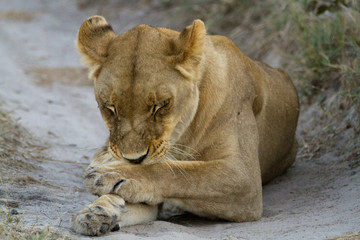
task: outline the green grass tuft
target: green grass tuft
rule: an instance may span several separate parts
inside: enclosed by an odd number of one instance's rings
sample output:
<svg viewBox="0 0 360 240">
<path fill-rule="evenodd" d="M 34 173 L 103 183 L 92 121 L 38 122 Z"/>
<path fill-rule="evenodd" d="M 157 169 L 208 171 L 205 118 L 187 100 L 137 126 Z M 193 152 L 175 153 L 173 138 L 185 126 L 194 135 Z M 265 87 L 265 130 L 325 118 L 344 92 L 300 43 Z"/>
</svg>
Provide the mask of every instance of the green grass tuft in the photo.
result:
<svg viewBox="0 0 360 240">
<path fill-rule="evenodd" d="M 339 1 L 329 1 L 326 11 L 324 5 L 319 13 L 319 5 L 314 5 L 314 1 L 291 1 L 288 8 L 290 19 L 290 24 L 292 24 L 291 35 L 295 41 L 296 47 L 295 67 L 293 68 L 298 70 L 293 73 L 300 86 L 300 93 L 305 96 L 311 96 L 329 88 L 339 92 L 342 96 L 350 98 L 358 104 L 360 100 L 360 65 L 359 61 L 360 53 L 360 3 L 356 1 L 346 1 L 349 2 L 346 6 Z"/>
</svg>

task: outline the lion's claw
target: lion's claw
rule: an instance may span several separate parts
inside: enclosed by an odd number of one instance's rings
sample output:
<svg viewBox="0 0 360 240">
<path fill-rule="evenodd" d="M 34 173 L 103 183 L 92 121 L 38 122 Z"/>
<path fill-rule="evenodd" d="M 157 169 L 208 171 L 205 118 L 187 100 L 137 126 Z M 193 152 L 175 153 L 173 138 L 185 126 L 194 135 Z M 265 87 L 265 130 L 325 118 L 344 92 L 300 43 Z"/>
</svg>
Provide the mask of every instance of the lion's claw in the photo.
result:
<svg viewBox="0 0 360 240">
<path fill-rule="evenodd" d="M 126 182 L 126 180 L 125 179 L 121 179 L 117 181 L 114 186 L 112 192 L 116 193 L 117 192 L 118 192 L 122 184 Z"/>
</svg>

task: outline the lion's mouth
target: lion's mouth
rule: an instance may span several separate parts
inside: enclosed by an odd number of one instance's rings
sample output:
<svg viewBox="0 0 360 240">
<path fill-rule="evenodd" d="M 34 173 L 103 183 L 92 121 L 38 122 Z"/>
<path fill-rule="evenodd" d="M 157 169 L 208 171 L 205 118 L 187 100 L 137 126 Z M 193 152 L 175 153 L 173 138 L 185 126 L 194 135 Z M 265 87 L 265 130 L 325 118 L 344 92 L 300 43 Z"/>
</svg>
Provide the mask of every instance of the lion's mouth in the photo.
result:
<svg viewBox="0 0 360 240">
<path fill-rule="evenodd" d="M 143 162 L 145 160 L 149 153 L 149 149 L 151 148 L 148 147 L 146 152 L 143 154 L 137 155 L 139 156 L 134 156 L 134 155 L 130 157 L 130 156 L 123 155 L 123 158 L 130 162 L 131 163 L 135 164 L 139 164 Z"/>
<path fill-rule="evenodd" d="M 136 151 L 129 153 L 125 153 L 119 149 L 113 144 L 109 143 L 109 150 L 115 159 L 120 160 L 126 161 L 132 164 L 139 164 L 150 165 L 155 164 L 161 162 L 164 158 L 168 157 L 169 151 L 168 141 L 164 140 L 159 140 L 158 143 L 153 143 L 149 146 L 143 151 Z"/>
</svg>

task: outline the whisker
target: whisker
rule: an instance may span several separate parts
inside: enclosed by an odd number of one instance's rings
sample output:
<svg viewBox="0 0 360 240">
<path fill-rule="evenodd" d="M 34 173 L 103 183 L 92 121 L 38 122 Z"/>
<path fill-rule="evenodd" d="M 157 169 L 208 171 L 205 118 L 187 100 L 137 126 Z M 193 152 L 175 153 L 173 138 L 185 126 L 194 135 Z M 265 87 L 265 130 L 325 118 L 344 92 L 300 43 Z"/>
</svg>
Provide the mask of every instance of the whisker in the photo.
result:
<svg viewBox="0 0 360 240">
<path fill-rule="evenodd" d="M 195 149 L 191 147 L 181 144 L 177 143 L 174 143 L 170 146 L 174 146 L 180 148 L 178 147 L 184 148 L 189 150 L 187 151 L 193 152 L 195 156 L 196 155 L 200 155 L 200 153 Z"/>
<path fill-rule="evenodd" d="M 96 151 L 100 150 L 105 147 L 108 147 L 108 145 L 103 146 L 105 145 L 101 146 L 102 147 L 76 147 L 77 150 L 85 150 L 92 151 Z"/>
<path fill-rule="evenodd" d="M 176 175 L 170 164 L 165 160 L 164 162 L 170 169 L 173 175 L 173 176 L 177 176 Z"/>
<path fill-rule="evenodd" d="M 101 156 L 111 153 L 111 151 L 107 149 L 108 150 L 101 151 L 103 152 L 99 152 L 95 155 L 100 155 Z"/>
<path fill-rule="evenodd" d="M 185 160 L 189 159 L 193 160 L 197 160 L 196 159 L 192 154 L 185 151 L 181 149 L 176 147 L 171 147 L 173 148 L 169 149 L 169 152 L 171 152 L 175 154 L 177 154 L 186 158 L 187 159 L 183 159 Z"/>
<path fill-rule="evenodd" d="M 188 181 L 188 176 L 185 176 L 189 174 L 182 168 L 180 168 L 182 167 L 178 165 L 178 162 L 176 158 L 170 153 L 168 153 L 169 159 L 170 161 L 171 159 L 172 163 L 178 170 L 188 183 L 190 183 L 189 179 Z"/>
<path fill-rule="evenodd" d="M 187 175 L 188 175 L 186 171 L 179 166 L 176 161 L 172 162 L 174 163 L 174 165 L 179 171 L 186 181 L 190 184 L 190 182 Z"/>
<path fill-rule="evenodd" d="M 178 161 L 175 156 L 174 156 L 169 152 L 168 151 L 168 156 L 166 156 L 170 159 L 168 160 L 174 161 Z"/>
</svg>

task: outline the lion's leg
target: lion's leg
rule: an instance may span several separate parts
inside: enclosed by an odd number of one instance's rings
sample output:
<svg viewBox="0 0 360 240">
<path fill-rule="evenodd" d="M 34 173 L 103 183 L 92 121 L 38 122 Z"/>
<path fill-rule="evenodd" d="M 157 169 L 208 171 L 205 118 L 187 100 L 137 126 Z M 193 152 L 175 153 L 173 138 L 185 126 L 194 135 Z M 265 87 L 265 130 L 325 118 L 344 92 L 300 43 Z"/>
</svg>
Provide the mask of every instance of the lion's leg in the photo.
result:
<svg viewBox="0 0 360 240">
<path fill-rule="evenodd" d="M 264 174 L 263 175 L 263 185 L 269 182 L 276 177 L 281 175 L 293 164 L 296 159 L 298 148 L 298 143 L 296 139 L 294 139 L 294 142 L 292 146 L 286 155 L 278 161 L 274 163 L 271 167 L 271 169 L 268 169 L 266 173 Z"/>
<path fill-rule="evenodd" d="M 280 170 L 278 175 L 279 175 L 283 174 L 285 170 L 289 168 L 295 162 L 297 154 L 298 148 L 298 143 L 296 139 L 294 139 L 294 142 L 291 149 L 288 153 L 283 159 L 281 162 L 281 167 L 279 167 Z"/>
<path fill-rule="evenodd" d="M 167 200 L 167 203 L 172 206 L 176 207 L 184 211 L 192 213 L 196 215 L 212 219 L 224 219 L 230 221 L 240 222 L 253 221 L 260 219 L 262 212 L 262 199 L 259 197 L 256 198 L 247 196 L 240 200 L 241 196 L 236 197 L 238 198 L 218 199 L 212 199 L 210 198 L 206 200 L 202 199 L 175 199 Z"/>
<path fill-rule="evenodd" d="M 73 229 L 80 234 L 89 235 L 101 235 L 112 230 L 117 230 L 122 227 L 148 222 L 156 219 L 158 210 L 157 206 L 151 206 L 143 204 L 136 204 L 126 203 L 120 196 L 113 194 L 107 194 L 96 199 L 93 203 L 86 207 L 80 212 L 73 216 L 72 221 Z"/>
<path fill-rule="evenodd" d="M 101 195 L 107 192 L 115 193 L 122 197 L 128 202 L 136 203 L 143 202 L 151 204 L 158 204 L 164 201 L 169 201 L 170 204 L 198 215 L 213 218 L 220 218 L 238 222 L 255 220 L 260 218 L 262 211 L 262 197 L 260 171 L 257 171 L 257 176 L 247 174 L 247 172 L 242 170 L 241 161 L 237 162 L 237 166 L 233 167 L 228 167 L 234 165 L 222 160 L 208 161 L 210 162 L 196 161 L 188 161 L 174 162 L 170 161 L 152 165 L 123 165 L 113 170 L 118 172 L 110 172 L 100 173 L 101 169 L 97 171 L 88 173 L 91 178 L 85 177 L 85 184 L 90 192 Z M 167 182 L 162 179 L 169 179 Z M 87 184 L 88 181 L 91 185 Z"/>
</svg>

